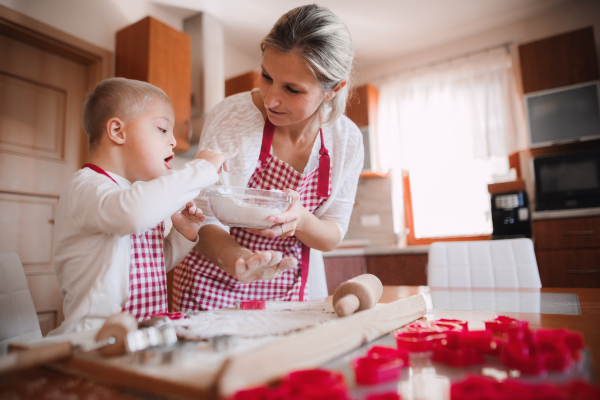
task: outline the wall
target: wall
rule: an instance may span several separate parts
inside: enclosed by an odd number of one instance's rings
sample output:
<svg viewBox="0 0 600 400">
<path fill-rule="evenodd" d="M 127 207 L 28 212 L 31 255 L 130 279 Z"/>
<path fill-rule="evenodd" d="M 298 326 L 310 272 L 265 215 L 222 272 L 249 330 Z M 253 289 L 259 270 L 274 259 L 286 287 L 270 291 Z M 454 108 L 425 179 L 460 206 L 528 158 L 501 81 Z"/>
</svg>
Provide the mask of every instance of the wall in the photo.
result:
<svg viewBox="0 0 600 400">
<path fill-rule="evenodd" d="M 589 26 L 594 26 L 596 45 L 600 55 L 600 1 L 593 0 L 574 1 L 568 5 L 530 19 L 522 20 L 506 26 L 439 46 L 391 59 L 385 62 L 374 65 L 363 65 L 357 76 L 358 84 L 369 82 L 377 86 L 381 83 L 381 77 L 442 60 L 473 52 L 508 42 L 528 42 Z M 390 40 L 401 40 L 401 38 L 390 38 Z"/>
<path fill-rule="evenodd" d="M 245 73 L 247 72 L 256 70 L 260 64 L 259 60 L 249 56 L 238 50 L 234 47 L 226 43 L 225 46 L 225 80 Z"/>
<path fill-rule="evenodd" d="M 115 32 L 147 16 L 151 16 L 179 30 L 183 30 L 183 19 L 198 12 L 192 12 L 172 7 L 160 5 L 144 0 L 0 0 L 0 4 L 89 42 L 114 52 L 115 48 Z"/>
</svg>

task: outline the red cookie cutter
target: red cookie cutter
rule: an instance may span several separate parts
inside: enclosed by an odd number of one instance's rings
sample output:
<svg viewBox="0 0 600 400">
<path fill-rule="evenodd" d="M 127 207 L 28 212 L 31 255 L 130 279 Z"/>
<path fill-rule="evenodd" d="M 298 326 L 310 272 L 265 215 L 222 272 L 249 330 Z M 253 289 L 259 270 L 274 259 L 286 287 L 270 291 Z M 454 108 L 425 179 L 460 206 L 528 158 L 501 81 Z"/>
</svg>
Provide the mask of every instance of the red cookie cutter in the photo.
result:
<svg viewBox="0 0 600 400">
<path fill-rule="evenodd" d="M 264 300 L 245 300 L 243 301 L 236 301 L 236 307 L 237 309 L 248 310 L 262 310 L 266 309 L 266 301 Z"/>
<path fill-rule="evenodd" d="M 512 369 L 518 370 L 525 374 L 529 374 L 538 375 L 546 372 L 546 355 L 539 346 L 535 333 L 528 329 L 513 328 L 508 331 L 508 340 L 502 350 L 500 358 L 503 364 Z"/>
<path fill-rule="evenodd" d="M 572 368 L 576 360 L 581 360 L 580 351 L 584 346 L 582 334 L 575 332 L 570 332 L 565 329 L 552 330 L 548 329 L 540 329 L 536 332 L 526 328 L 514 328 L 508 329 L 507 340 L 501 353 L 501 361 L 507 366 L 527 374 L 542 374 L 548 371 L 556 371 L 565 372 Z"/>
<path fill-rule="evenodd" d="M 399 394 L 395 393 L 385 393 L 383 394 L 378 394 L 370 395 L 365 399 L 368 400 L 401 400 L 401 398 Z"/>
<path fill-rule="evenodd" d="M 401 332 L 396 335 L 396 340 L 398 349 L 410 352 L 424 352 L 431 351 L 434 345 L 447 337 L 446 333 L 428 331 L 430 332 L 422 331 L 420 332 Z"/>
<path fill-rule="evenodd" d="M 555 330 L 541 328 L 537 330 L 537 335 L 539 343 L 548 342 L 562 342 L 571 352 L 572 357 L 576 360 L 580 360 L 581 358 L 580 352 L 584 347 L 584 340 L 582 334 L 578 332 L 573 332 L 566 329 L 555 329 Z"/>
<path fill-rule="evenodd" d="M 366 356 L 373 358 L 398 358 L 402 360 L 404 366 L 410 366 L 410 359 L 408 351 L 402 349 L 398 349 L 390 347 L 378 346 L 374 346 L 368 350 Z"/>
<path fill-rule="evenodd" d="M 287 375 L 283 381 L 283 385 L 287 386 L 291 389 L 292 395 L 299 399 L 305 399 L 309 400 L 316 399 L 348 400 L 346 380 L 341 372 L 319 369 L 312 369 L 310 370 L 302 370 L 293 372 Z"/>
<path fill-rule="evenodd" d="M 433 360 L 454 366 L 459 366 L 463 367 L 472 365 L 481 364 L 485 362 L 483 355 L 491 352 L 494 346 L 492 338 L 491 332 L 487 331 L 447 331 L 446 338 L 434 346 L 433 351 Z"/>
<path fill-rule="evenodd" d="M 458 400 L 484 399 L 497 400 L 532 399 L 573 400 L 595 400 L 600 398 L 600 389 L 582 381 L 573 381 L 565 385 L 541 384 L 527 384 L 513 380 L 506 380 L 502 382 L 498 382 L 490 378 L 477 376 L 472 376 L 460 382 L 453 383 L 451 387 L 451 400 Z"/>
<path fill-rule="evenodd" d="M 485 321 L 486 330 L 490 330 L 493 334 L 506 334 L 510 330 L 515 328 L 524 329 L 528 328 L 528 321 L 519 320 L 504 316 L 498 316 L 492 321 Z"/>
<path fill-rule="evenodd" d="M 404 364 L 400 358 L 392 357 L 373 358 L 371 357 L 361 357 L 353 360 L 352 363 L 355 373 L 356 382 L 360 385 L 371 385 L 396 380 L 400 378 L 400 370 Z"/>
<path fill-rule="evenodd" d="M 424 352 L 431 351 L 434 345 L 438 343 L 446 337 L 446 333 L 450 331 L 465 331 L 467 326 L 465 321 L 441 319 L 441 320 L 429 322 L 419 322 L 411 324 L 396 334 L 396 340 L 398 349 L 410 352 Z"/>
</svg>

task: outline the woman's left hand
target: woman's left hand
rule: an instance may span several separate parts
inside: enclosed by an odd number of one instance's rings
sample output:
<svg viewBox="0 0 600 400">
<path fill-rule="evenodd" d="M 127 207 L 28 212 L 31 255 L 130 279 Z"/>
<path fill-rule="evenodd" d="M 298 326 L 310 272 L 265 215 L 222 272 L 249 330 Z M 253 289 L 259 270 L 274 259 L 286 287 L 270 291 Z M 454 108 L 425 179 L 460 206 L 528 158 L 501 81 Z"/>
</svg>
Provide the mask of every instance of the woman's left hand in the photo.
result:
<svg viewBox="0 0 600 400">
<path fill-rule="evenodd" d="M 289 189 L 285 189 L 284 192 L 293 196 L 294 200 L 293 204 L 282 214 L 270 216 L 269 221 L 275 225 L 269 229 L 247 229 L 248 232 L 271 238 L 277 237 L 282 238 L 287 238 L 295 235 L 295 232 L 304 214 L 308 211 L 301 205 L 299 192 Z"/>
</svg>

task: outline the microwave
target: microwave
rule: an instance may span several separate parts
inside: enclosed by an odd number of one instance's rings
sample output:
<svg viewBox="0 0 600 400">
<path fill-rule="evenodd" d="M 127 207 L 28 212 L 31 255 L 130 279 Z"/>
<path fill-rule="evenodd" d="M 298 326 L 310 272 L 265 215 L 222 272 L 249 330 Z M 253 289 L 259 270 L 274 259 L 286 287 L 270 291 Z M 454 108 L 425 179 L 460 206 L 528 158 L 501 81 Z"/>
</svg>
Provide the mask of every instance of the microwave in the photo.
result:
<svg viewBox="0 0 600 400">
<path fill-rule="evenodd" d="M 533 160 L 534 166 L 536 197 L 536 211 L 600 207 L 600 149 L 572 153 L 567 153 L 542 157 L 538 157 Z"/>
</svg>

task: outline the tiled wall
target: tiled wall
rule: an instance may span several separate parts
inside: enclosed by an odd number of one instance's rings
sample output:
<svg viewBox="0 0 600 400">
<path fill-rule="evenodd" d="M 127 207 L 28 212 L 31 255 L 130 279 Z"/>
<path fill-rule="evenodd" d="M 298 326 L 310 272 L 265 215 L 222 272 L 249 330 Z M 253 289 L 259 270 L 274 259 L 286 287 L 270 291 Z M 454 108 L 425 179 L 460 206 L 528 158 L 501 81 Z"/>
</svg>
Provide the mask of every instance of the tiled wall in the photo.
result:
<svg viewBox="0 0 600 400">
<path fill-rule="evenodd" d="M 391 173 L 387 177 L 377 178 L 360 178 L 358 185 L 355 205 L 352 214 L 348 231 L 344 240 L 363 240 L 365 239 L 370 241 L 369 247 L 375 247 L 392 246 L 396 245 L 396 237 L 393 226 L 392 209 L 392 200 Z M 379 222 L 379 226 L 364 226 L 363 223 L 374 223 L 378 216 Z"/>
</svg>

